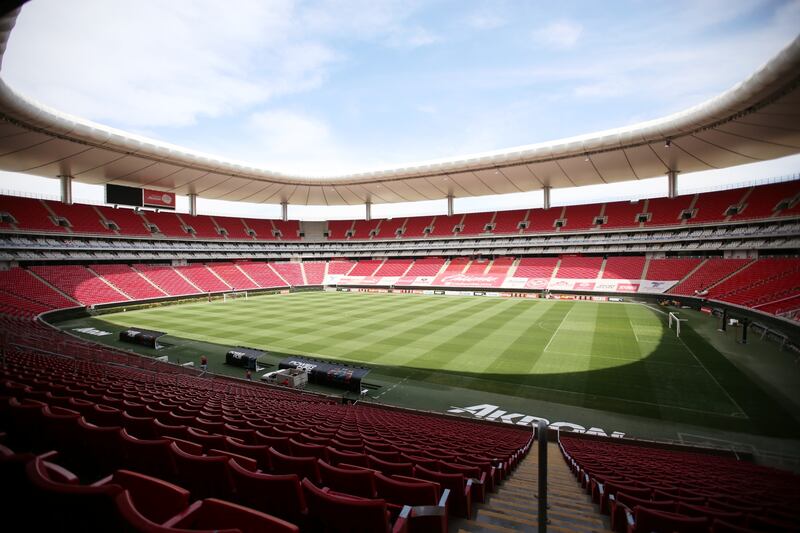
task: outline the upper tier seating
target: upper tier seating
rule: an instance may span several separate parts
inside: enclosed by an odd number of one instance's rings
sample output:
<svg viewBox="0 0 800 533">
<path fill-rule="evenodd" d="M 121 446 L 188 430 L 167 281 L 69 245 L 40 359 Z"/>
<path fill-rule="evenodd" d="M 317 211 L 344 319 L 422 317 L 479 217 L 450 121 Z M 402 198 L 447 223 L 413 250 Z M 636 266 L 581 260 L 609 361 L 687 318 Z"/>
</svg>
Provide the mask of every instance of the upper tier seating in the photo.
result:
<svg viewBox="0 0 800 533">
<path fill-rule="evenodd" d="M 710 258 L 681 283 L 672 288 L 668 292 L 672 294 L 693 295 L 698 291 L 702 291 L 707 289 L 722 279 L 730 275 L 751 262 L 751 259 L 734 259 Z"/>
<path fill-rule="evenodd" d="M 427 257 L 416 260 L 411 267 L 405 274 L 407 276 L 419 277 L 420 276 L 434 276 L 438 274 L 445 262 L 445 259 L 437 257 Z"/>
<path fill-rule="evenodd" d="M 236 264 L 228 263 L 213 263 L 206 265 L 228 284 L 233 289 L 240 290 L 258 288 L 257 284 L 248 277 Z"/>
<path fill-rule="evenodd" d="M 274 287 L 282 287 L 286 286 L 286 282 L 282 280 L 280 276 L 271 268 L 270 264 L 258 262 L 244 262 L 237 265 L 252 279 L 260 286 L 265 288 Z"/>
<path fill-rule="evenodd" d="M 546 210 L 542 209 L 530 209 L 528 215 L 528 226 L 523 233 L 533 233 L 552 232 L 556 231 L 555 221 L 560 218 L 563 211 L 563 207 L 552 207 Z"/>
<path fill-rule="evenodd" d="M 86 305 L 124 301 L 129 300 L 129 298 L 112 287 L 83 266 L 75 265 L 60 265 L 56 266 L 32 266 L 31 270 L 46 281 L 71 297 Z"/>
<path fill-rule="evenodd" d="M 60 202 L 49 201 L 45 201 L 46 205 L 58 216 L 67 219 L 70 224 L 70 228 L 73 232 L 82 233 L 113 234 L 113 231 L 102 224 L 100 216 L 93 206 L 80 204 L 64 204 Z"/>
<path fill-rule="evenodd" d="M 176 296 L 192 294 L 196 294 L 200 292 L 198 288 L 194 286 L 175 271 L 172 266 L 167 265 L 134 264 L 133 268 L 141 273 L 170 296 Z"/>
<path fill-rule="evenodd" d="M 545 257 L 543 258 L 522 258 L 520 259 L 515 272 L 515 276 L 519 277 L 538 278 L 551 278 L 554 270 L 559 260 L 558 258 Z"/>
<path fill-rule="evenodd" d="M 382 276 L 395 277 L 404 275 L 405 273 L 411 265 L 413 261 L 408 259 L 388 259 L 374 273 L 375 276 Z"/>
<path fill-rule="evenodd" d="M 604 279 L 620 279 L 635 280 L 642 279 L 642 272 L 645 265 L 645 258 L 640 256 L 634 257 L 609 257 L 606 262 L 602 277 Z"/>
<path fill-rule="evenodd" d="M 433 225 L 433 231 L 429 234 L 432 236 L 451 237 L 455 234 L 454 230 L 457 225 L 459 227 L 464 217 L 463 213 L 458 215 L 448 216 L 444 215 L 436 216 Z"/>
<path fill-rule="evenodd" d="M 353 220 L 332 220 L 328 222 L 328 238 L 332 240 L 344 240 L 350 236 L 346 234 L 353 228 L 354 222 Z"/>
<path fill-rule="evenodd" d="M 132 209 L 124 208 L 97 207 L 105 219 L 119 228 L 119 235 L 127 237 L 150 236 L 151 232 L 146 227 L 144 218 L 137 212 Z"/>
<path fill-rule="evenodd" d="M 800 195 L 800 180 L 765 185 L 753 188 L 750 193 L 745 199 L 742 206 L 742 210 L 731 218 L 731 220 L 742 220 L 771 217 L 776 215 L 782 202 L 788 205 Z"/>
<path fill-rule="evenodd" d="M 463 227 L 459 235 L 476 235 L 486 233 L 486 227 L 495 217 L 495 212 L 480 212 L 478 213 L 469 213 L 464 216 L 462 223 Z M 494 230 L 498 233 L 502 232 Z"/>
<path fill-rule="evenodd" d="M 169 212 L 159 212 L 147 211 L 142 213 L 146 221 L 158 227 L 158 232 L 167 237 L 177 237 L 188 238 L 191 236 L 184 228 L 183 222 L 177 213 Z"/>
<path fill-rule="evenodd" d="M 407 219 L 400 217 L 402 218 L 387 219 L 383 219 L 376 222 L 379 222 L 377 238 L 384 239 L 393 239 L 397 237 L 397 231 L 404 227 Z M 366 236 L 361 236 L 360 233 L 358 238 L 369 238 Z"/>
<path fill-rule="evenodd" d="M 604 216 L 606 220 L 602 227 L 603 229 L 626 228 L 634 228 L 640 225 L 637 219 L 637 215 L 644 213 L 644 201 L 640 201 L 632 202 L 629 201 L 625 202 L 611 202 L 605 204 Z"/>
<path fill-rule="evenodd" d="M 567 256 L 561 257 L 561 262 L 555 276 L 557 278 L 593 279 L 597 278 L 603 261 L 603 257 Z"/>
<path fill-rule="evenodd" d="M 757 465 L 726 456 L 624 443 L 613 439 L 589 440 L 564 435 L 559 440 L 564 458 L 584 488 L 603 512 L 611 516 L 611 526 L 614 531 L 642 532 L 657 531 L 709 531 L 709 525 L 714 524 L 712 531 L 796 531 L 800 526 L 800 475 Z M 735 524 L 733 528 L 721 529 L 720 520 Z"/>
<path fill-rule="evenodd" d="M 176 271 L 183 275 L 203 292 L 217 292 L 230 290 L 230 286 L 224 282 L 203 264 L 192 264 L 190 265 L 178 266 L 174 267 Z"/>
<path fill-rule="evenodd" d="M 513 210 L 511 211 L 497 211 L 494 221 L 495 227 L 492 233 L 502 234 L 506 233 L 511 234 L 516 234 L 520 232 L 519 224 L 525 220 L 529 210 Z"/>
<path fill-rule="evenodd" d="M 735 206 L 739 206 L 747 189 L 733 189 L 731 190 L 717 191 L 698 195 L 694 208 L 696 210 L 695 216 L 688 221 L 691 224 L 724 221 L 727 217 L 727 211 L 729 207 Z"/>
<path fill-rule="evenodd" d="M 683 211 L 688 210 L 695 195 L 688 195 L 686 196 L 679 196 L 673 199 L 665 198 L 653 198 L 648 200 L 647 212 L 651 215 L 650 219 L 646 224 L 647 227 L 654 226 L 674 226 L 682 223 L 681 214 Z"/>
<path fill-rule="evenodd" d="M 800 180 L 759 186 L 679 196 L 673 199 L 659 198 L 629 202 L 614 202 L 536 209 L 476 213 L 373 220 L 337 220 L 328 222 L 329 240 L 345 240 L 347 232 L 353 231 L 352 239 L 372 239 L 371 233 L 377 233 L 376 239 L 395 239 L 399 228 L 406 228 L 401 238 L 425 238 L 424 228 L 430 227 L 432 237 L 444 237 L 488 234 L 493 235 L 520 234 L 519 223 L 528 223 L 524 233 L 581 232 L 593 230 L 708 224 L 723 222 L 800 216 Z M 100 206 L 66 205 L 59 202 L 6 196 L 0 196 L 0 214 L 7 213 L 14 218 L 0 219 L 0 229 L 63 233 L 69 231 L 75 233 L 113 235 L 116 228 L 107 228 L 102 222 L 103 218 L 114 223 L 122 236 L 165 236 L 174 238 L 214 240 L 224 238 L 217 228 L 227 229 L 227 239 L 272 241 L 279 239 L 285 241 L 299 240 L 300 224 L 296 219 L 288 221 L 263 219 L 196 216 L 166 212 L 142 211 L 140 215 L 131 209 Z M 161 233 L 152 234 L 145 224 L 145 218 L 158 227 Z M 58 216 L 70 222 L 62 227 L 56 223 Z M 730 215 L 725 211 L 733 205 L 740 210 Z M 185 231 L 184 225 L 195 229 L 194 237 Z M 454 233 L 453 227 L 461 224 L 462 232 Z M 485 231 L 488 224 L 494 225 L 490 233 Z M 556 224 L 557 219 L 564 219 L 559 229 Z M 637 215 L 643 215 L 645 221 L 640 222 Z"/>
<path fill-rule="evenodd" d="M 321 285 L 324 283 L 324 279 L 326 266 L 326 262 L 304 262 L 302 265 L 305 275 L 306 280 L 309 285 Z"/>
<path fill-rule="evenodd" d="M 433 225 L 433 217 L 429 216 L 421 216 L 419 217 L 410 217 L 406 219 L 405 227 L 405 231 L 402 236 L 405 238 L 418 238 L 423 237 L 427 234 L 423 231 Z"/>
<path fill-rule="evenodd" d="M 161 290 L 149 283 L 137 272 L 127 265 L 119 264 L 95 264 L 88 267 L 93 271 L 101 276 L 115 287 L 134 299 L 140 299 L 155 298 L 167 296 L 165 292 Z"/>
<path fill-rule="evenodd" d="M 219 239 L 221 236 L 212 218 L 213 217 L 200 215 L 198 216 L 193 216 L 186 214 L 181 214 L 180 217 L 186 225 L 194 230 L 194 236 L 203 239 Z"/>
<path fill-rule="evenodd" d="M 703 261 L 699 258 L 653 258 L 650 261 L 646 275 L 646 280 L 661 281 L 680 281 Z"/>
<path fill-rule="evenodd" d="M 230 217 L 214 216 L 213 218 L 216 224 L 219 228 L 224 229 L 228 239 L 237 240 L 252 240 L 252 236 L 247 233 L 247 229 L 242 219 Z"/>
<path fill-rule="evenodd" d="M 296 262 L 278 262 L 276 263 L 271 263 L 272 268 L 287 282 L 292 286 L 301 286 L 305 284 L 300 263 Z"/>
<path fill-rule="evenodd" d="M 4 196 L 0 196 L 0 214 L 5 213 L 9 214 L 13 218 L 15 222 L 13 226 L 6 220 L 2 220 L 2 228 L 9 228 L 16 227 L 16 229 L 29 231 L 62 232 L 66 231 L 64 227 L 58 225 L 54 222 L 51 214 L 47 209 L 41 200 L 20 197 Z"/>
<path fill-rule="evenodd" d="M 359 239 L 370 239 L 372 233 L 376 232 L 382 220 L 356 220 L 353 227 L 354 234 L 352 238 Z M 384 235 L 383 238 L 391 238 Z"/>
<path fill-rule="evenodd" d="M 300 234 L 300 228 L 299 221 L 295 220 L 281 221 L 283 220 L 274 220 L 273 224 L 280 233 L 280 239 L 285 241 L 298 240 L 300 239 L 299 232 Z"/>
<path fill-rule="evenodd" d="M 260 241 L 267 241 L 276 240 L 277 238 L 274 233 L 275 228 L 272 220 L 259 219 L 243 218 L 242 220 L 246 227 L 254 232 L 255 232 L 255 238 Z"/>
<path fill-rule="evenodd" d="M 590 204 L 584 205 L 567 206 L 563 216 L 565 222 L 563 229 L 569 231 L 588 230 L 594 228 L 596 218 L 600 216 L 600 211 L 603 204 Z"/>
</svg>

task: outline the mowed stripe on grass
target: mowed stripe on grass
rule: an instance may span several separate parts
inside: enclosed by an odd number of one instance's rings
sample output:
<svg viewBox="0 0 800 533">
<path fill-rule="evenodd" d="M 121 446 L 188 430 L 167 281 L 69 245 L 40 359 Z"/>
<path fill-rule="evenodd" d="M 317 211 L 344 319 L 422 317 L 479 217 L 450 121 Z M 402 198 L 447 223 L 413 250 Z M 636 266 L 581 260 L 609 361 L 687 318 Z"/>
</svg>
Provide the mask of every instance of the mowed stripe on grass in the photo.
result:
<svg viewBox="0 0 800 533">
<path fill-rule="evenodd" d="M 654 311 L 643 306 L 589 302 L 359 293 L 308 292 L 254 297 L 226 302 L 203 302 L 106 315 L 103 319 L 114 323 L 166 331 L 171 335 L 227 345 L 245 345 L 280 352 L 309 355 L 376 365 L 413 368 L 511 384 L 513 393 L 525 396 L 527 390 L 560 391 L 578 399 L 577 404 L 623 406 L 617 410 L 659 418 L 662 408 L 687 410 L 723 416 L 743 416 L 726 392 L 664 325 Z"/>
</svg>

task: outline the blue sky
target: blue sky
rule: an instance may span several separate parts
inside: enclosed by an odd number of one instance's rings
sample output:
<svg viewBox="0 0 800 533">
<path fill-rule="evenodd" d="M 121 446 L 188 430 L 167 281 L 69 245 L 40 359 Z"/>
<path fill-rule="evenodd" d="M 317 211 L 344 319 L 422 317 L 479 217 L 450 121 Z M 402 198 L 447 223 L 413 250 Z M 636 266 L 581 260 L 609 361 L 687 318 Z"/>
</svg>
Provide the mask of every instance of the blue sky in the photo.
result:
<svg viewBox="0 0 800 533">
<path fill-rule="evenodd" d="M 315 3 L 285 0 L 209 1 L 34 0 L 25 6 L 9 43 L 1 74 L 12 87 L 48 106 L 98 122 L 190 148 L 287 172 L 328 175 L 511 147 L 621 126 L 665 115 L 704 101 L 745 78 L 795 37 L 800 27 L 800 3 L 752 0 L 587 2 L 323 0 Z M 800 158 L 793 157 L 759 166 L 712 173 L 705 180 L 710 186 L 800 171 Z M 48 192 L 55 184 L 4 175 L 0 187 Z M 361 209 L 324 210 L 295 207 L 291 214 L 304 217 L 359 216 Z M 537 193 L 494 201 L 497 208 L 536 204 Z M 663 194 L 662 179 L 641 186 L 644 195 Z M 562 193 L 562 201 L 583 201 L 585 190 Z M 463 199 L 456 206 L 468 211 L 486 203 Z M 231 209 L 214 202 L 201 202 L 200 209 Z M 410 209 L 441 211 L 441 202 Z M 600 193 L 613 197 L 627 189 L 606 188 Z M 96 193 L 81 187 L 75 196 L 93 197 Z"/>
</svg>

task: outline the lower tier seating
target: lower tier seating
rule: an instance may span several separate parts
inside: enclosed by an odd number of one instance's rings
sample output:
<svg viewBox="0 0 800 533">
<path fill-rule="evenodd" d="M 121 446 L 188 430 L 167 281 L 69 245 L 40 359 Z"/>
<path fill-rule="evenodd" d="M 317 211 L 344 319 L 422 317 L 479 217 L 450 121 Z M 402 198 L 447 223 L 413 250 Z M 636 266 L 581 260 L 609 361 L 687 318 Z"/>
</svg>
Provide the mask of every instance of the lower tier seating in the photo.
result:
<svg viewBox="0 0 800 533">
<path fill-rule="evenodd" d="M 237 529 L 243 531 L 414 531 L 446 533 L 448 516 L 470 516 L 472 503 L 484 500 L 495 484 L 507 476 L 531 446 L 529 429 L 364 405 L 345 405 L 324 396 L 234 381 L 221 388 L 212 380 L 196 377 L 181 367 L 162 365 L 157 373 L 149 360 L 140 368 L 105 363 L 116 357 L 109 349 L 86 350 L 83 342 L 72 338 L 59 346 L 65 357 L 38 353 L 36 346 L 46 344 L 53 349 L 55 332 L 35 326 L 24 340 L 31 348 L 10 350 L 0 371 L 0 493 L 7 505 L 3 524 L 26 524 L 22 529 L 101 531 L 118 530 L 157 531 Z M 143 358 L 121 354 L 119 361 L 134 363 Z M 34 512 L 44 504 L 48 513 Z"/>
<path fill-rule="evenodd" d="M 592 497 L 603 513 L 610 515 L 612 530 L 621 532 L 682 531 L 796 531 L 800 529 L 800 476 L 793 473 L 760 466 L 728 456 L 615 442 L 609 439 L 593 440 L 561 435 L 560 445 L 564 458 L 583 487 Z"/>
</svg>

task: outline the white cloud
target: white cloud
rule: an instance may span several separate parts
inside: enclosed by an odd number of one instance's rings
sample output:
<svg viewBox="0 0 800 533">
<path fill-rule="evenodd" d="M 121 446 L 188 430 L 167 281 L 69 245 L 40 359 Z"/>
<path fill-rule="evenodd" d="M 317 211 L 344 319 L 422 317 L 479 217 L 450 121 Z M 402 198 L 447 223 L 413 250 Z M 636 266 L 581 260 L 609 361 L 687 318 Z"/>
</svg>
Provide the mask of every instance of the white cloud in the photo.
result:
<svg viewBox="0 0 800 533">
<path fill-rule="evenodd" d="M 467 27 L 477 30 L 490 30 L 499 28 L 505 26 L 508 22 L 506 18 L 492 12 L 476 12 L 464 17 L 463 22 Z"/>
<path fill-rule="evenodd" d="M 192 125 L 201 117 L 222 117 L 281 95 L 307 90 L 318 86 L 324 78 L 327 67 L 337 59 L 336 54 L 324 45 L 299 38 L 290 32 L 294 6 L 290 0 L 239 0 L 222 6 L 213 0 L 140 1 L 132 3 L 85 0 L 67 3 L 54 0 L 38 0 L 25 6 L 10 40 L 3 67 L 3 75 L 11 85 L 34 98 L 64 111 L 121 127 L 148 128 Z"/>
<path fill-rule="evenodd" d="M 394 28 L 386 41 L 387 45 L 394 48 L 409 49 L 417 48 L 434 44 L 442 40 L 439 36 L 428 30 L 419 26 L 409 26 L 411 27 Z"/>
<path fill-rule="evenodd" d="M 552 48 L 561 49 L 567 49 L 575 46 L 583 33 L 583 26 L 577 22 L 566 20 L 561 20 L 552 22 L 546 26 L 534 31 L 534 40 L 541 45 Z"/>
</svg>

